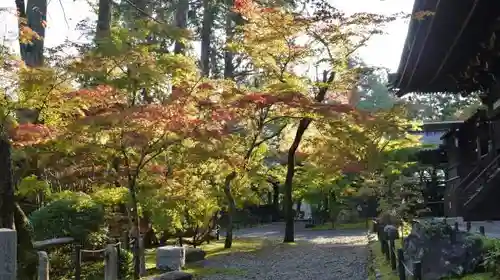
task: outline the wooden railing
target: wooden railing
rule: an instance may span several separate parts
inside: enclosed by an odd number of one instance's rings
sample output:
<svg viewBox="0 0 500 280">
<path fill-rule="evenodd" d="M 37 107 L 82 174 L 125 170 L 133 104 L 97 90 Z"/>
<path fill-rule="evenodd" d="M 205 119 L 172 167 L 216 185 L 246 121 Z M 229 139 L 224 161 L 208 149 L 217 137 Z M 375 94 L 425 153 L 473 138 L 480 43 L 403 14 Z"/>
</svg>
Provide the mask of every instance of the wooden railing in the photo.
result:
<svg viewBox="0 0 500 280">
<path fill-rule="evenodd" d="M 473 179 L 468 182 L 463 188 L 458 189 L 461 195 L 460 196 L 463 200 L 463 204 L 466 208 L 470 202 L 474 200 L 474 199 L 481 191 L 483 187 L 485 187 L 492 178 L 492 176 L 495 176 L 497 171 L 498 166 L 498 162 L 500 158 L 500 154 L 494 157 L 493 159 L 489 160 L 487 165 L 483 167 L 479 173 L 473 177 Z M 478 166 L 484 166 L 480 165 Z"/>
<path fill-rule="evenodd" d="M 494 157 L 494 160 L 489 160 L 495 155 L 491 154 L 486 154 L 481 157 L 476 163 L 474 168 L 468 173 L 466 177 L 462 179 L 460 183 L 453 188 L 450 192 L 454 192 L 458 190 L 459 191 L 466 188 L 470 185 L 471 182 L 475 180 L 484 169 L 486 165 L 487 166 L 498 159 L 498 156 Z"/>
</svg>

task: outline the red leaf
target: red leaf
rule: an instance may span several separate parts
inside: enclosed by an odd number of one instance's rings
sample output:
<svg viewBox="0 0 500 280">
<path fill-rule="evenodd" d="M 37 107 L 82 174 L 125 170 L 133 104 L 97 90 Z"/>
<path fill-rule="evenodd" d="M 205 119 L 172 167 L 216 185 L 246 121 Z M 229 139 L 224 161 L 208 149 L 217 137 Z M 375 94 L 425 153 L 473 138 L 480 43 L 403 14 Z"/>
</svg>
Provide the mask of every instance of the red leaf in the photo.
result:
<svg viewBox="0 0 500 280">
<path fill-rule="evenodd" d="M 21 124 L 14 128 L 9 131 L 10 137 L 16 146 L 24 146 L 38 144 L 49 140 L 53 137 L 55 133 L 53 129 L 51 129 L 44 125 L 38 124 L 32 124 L 26 123 L 28 124 Z"/>
</svg>

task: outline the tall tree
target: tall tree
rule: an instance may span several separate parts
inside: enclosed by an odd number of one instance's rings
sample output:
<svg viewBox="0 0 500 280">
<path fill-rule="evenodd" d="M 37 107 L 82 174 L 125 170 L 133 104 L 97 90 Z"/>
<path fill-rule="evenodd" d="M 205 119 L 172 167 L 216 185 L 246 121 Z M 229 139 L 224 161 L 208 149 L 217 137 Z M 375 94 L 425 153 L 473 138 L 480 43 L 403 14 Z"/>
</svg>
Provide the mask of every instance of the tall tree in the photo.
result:
<svg viewBox="0 0 500 280">
<path fill-rule="evenodd" d="M 30 67 L 38 67 L 43 65 L 44 59 L 43 52 L 44 54 L 44 46 L 47 6 L 47 0 L 28 0 L 26 7 L 24 0 L 16 0 L 16 6 L 18 14 L 19 30 L 19 40 L 21 56 L 26 65 Z"/>
<path fill-rule="evenodd" d="M 203 76 L 208 77 L 210 73 L 210 59 L 212 47 L 211 40 L 212 36 L 211 35 L 213 31 L 214 17 L 214 12 L 212 0 L 203 0 L 203 16 L 201 32 L 201 53 L 200 58 L 201 64 L 201 68 Z"/>
<path fill-rule="evenodd" d="M 181 29 L 187 29 L 187 20 L 189 8 L 189 1 L 187 0 L 178 0 L 176 4 L 177 6 L 175 14 L 175 26 Z M 174 53 L 178 54 L 182 54 L 185 53 L 186 45 L 184 39 L 185 38 L 179 38 L 175 43 L 174 49 Z"/>
<path fill-rule="evenodd" d="M 98 7 L 98 16 L 96 28 L 96 40 L 99 45 L 99 41 L 105 40 L 109 38 L 111 34 L 111 28 L 112 6 L 112 0 L 99 0 Z"/>
</svg>

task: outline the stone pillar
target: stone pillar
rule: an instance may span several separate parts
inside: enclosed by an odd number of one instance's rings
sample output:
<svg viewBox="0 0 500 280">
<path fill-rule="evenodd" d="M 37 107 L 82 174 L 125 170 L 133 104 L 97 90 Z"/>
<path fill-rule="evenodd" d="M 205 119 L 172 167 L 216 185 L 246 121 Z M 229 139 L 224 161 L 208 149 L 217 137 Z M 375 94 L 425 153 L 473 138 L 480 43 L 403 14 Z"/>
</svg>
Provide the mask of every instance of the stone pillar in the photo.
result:
<svg viewBox="0 0 500 280">
<path fill-rule="evenodd" d="M 38 254 L 38 280 L 49 280 L 49 261 L 48 254 L 44 251 L 39 251 Z"/>
<path fill-rule="evenodd" d="M 117 250 L 115 246 L 110 244 L 111 245 L 107 245 L 105 253 L 105 275 L 104 280 L 118 280 L 118 255 Z"/>
<path fill-rule="evenodd" d="M 0 280 L 16 280 L 17 260 L 17 235 L 15 230 L 3 228 L 0 231 Z"/>
</svg>

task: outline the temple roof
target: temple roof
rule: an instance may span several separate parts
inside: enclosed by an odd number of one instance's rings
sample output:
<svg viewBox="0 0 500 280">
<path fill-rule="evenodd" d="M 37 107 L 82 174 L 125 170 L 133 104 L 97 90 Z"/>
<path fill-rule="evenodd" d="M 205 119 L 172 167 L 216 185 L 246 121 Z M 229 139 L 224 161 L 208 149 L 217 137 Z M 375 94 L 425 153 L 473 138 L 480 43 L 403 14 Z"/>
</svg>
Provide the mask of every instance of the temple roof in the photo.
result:
<svg viewBox="0 0 500 280">
<path fill-rule="evenodd" d="M 498 55 L 494 55 L 492 50 L 500 44 L 500 39 L 492 36 L 498 27 L 498 20 L 500 13 L 500 1 L 496 0 L 415 0 L 413 10 L 413 16 L 410 22 L 407 36 L 397 73 L 391 75 L 390 84 L 395 89 L 398 97 L 410 92 L 443 92 L 467 94 L 476 91 L 480 91 L 491 82 L 490 73 L 500 69 L 496 62 Z"/>
</svg>

